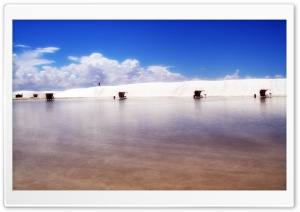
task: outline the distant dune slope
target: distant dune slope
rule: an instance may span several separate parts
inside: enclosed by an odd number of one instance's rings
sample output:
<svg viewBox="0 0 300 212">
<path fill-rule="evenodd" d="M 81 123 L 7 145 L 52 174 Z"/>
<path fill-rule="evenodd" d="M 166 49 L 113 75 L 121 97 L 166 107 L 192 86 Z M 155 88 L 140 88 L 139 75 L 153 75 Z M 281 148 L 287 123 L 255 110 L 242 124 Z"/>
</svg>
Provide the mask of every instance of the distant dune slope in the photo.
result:
<svg viewBox="0 0 300 212">
<path fill-rule="evenodd" d="M 21 91 L 13 92 L 13 97 L 18 93 L 22 93 L 24 97 L 31 97 L 35 94 L 38 94 L 38 98 L 45 98 L 45 93 L 50 92 L 54 93 L 55 98 L 98 97 L 109 97 L 118 96 L 118 92 L 122 91 L 127 92 L 127 97 L 192 97 L 195 90 L 206 90 L 202 92 L 208 96 L 252 96 L 255 94 L 259 96 L 259 89 L 270 89 L 273 96 L 286 96 L 286 79 L 242 79 L 240 80 L 201 81 L 191 81 L 163 83 L 149 83 L 133 84 L 114 86 L 101 86 L 86 88 L 80 88 L 63 91 Z"/>
</svg>

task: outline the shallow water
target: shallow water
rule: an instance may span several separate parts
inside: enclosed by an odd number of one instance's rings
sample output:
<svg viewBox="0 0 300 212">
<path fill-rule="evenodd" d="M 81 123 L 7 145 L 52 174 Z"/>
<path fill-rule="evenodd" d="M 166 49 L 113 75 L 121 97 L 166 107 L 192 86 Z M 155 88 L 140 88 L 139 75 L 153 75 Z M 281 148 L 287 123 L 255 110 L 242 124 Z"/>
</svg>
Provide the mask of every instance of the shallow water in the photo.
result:
<svg viewBox="0 0 300 212">
<path fill-rule="evenodd" d="M 286 98 L 277 97 L 264 99 L 247 97 L 239 98 L 231 98 L 204 98 L 196 100 L 192 98 L 145 98 L 121 100 L 105 99 L 90 99 L 56 100 L 52 102 L 42 101 L 13 101 L 13 189 L 20 190 L 286 190 Z"/>
</svg>

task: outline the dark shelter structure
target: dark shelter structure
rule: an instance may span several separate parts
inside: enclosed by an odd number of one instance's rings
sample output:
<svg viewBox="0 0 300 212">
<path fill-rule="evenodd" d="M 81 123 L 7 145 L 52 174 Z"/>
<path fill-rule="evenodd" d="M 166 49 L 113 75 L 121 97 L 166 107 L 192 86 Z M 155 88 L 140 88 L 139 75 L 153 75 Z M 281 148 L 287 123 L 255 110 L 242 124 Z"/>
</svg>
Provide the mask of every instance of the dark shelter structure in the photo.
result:
<svg viewBox="0 0 300 212">
<path fill-rule="evenodd" d="M 53 93 L 46 93 L 46 97 L 47 101 L 51 101 L 55 99 L 54 98 Z"/>
<path fill-rule="evenodd" d="M 270 89 L 261 89 L 260 92 L 260 97 L 262 98 L 271 97 L 271 93 L 267 94 L 265 93 L 268 91 L 270 91 Z"/>
<path fill-rule="evenodd" d="M 15 94 L 16 98 L 22 98 L 23 96 L 23 94 L 16 94 L 16 96 Z"/>
<path fill-rule="evenodd" d="M 195 90 L 194 93 L 194 97 L 193 95 L 194 99 L 203 98 L 203 95 L 201 95 L 201 92 L 205 90 Z"/>
<path fill-rule="evenodd" d="M 38 94 L 33 94 L 33 97 L 38 97 Z"/>
<path fill-rule="evenodd" d="M 125 93 L 128 93 L 126 92 L 119 92 L 119 98 L 122 99 L 126 99 L 127 97 L 126 98 Z"/>
</svg>

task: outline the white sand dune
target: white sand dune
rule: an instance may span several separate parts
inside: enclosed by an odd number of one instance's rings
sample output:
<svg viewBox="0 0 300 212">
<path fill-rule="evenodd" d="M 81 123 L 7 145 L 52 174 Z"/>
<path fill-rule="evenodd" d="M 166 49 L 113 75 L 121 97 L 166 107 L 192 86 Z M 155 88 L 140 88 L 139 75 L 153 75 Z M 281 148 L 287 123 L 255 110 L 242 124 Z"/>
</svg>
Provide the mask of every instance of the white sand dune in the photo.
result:
<svg viewBox="0 0 300 212">
<path fill-rule="evenodd" d="M 13 92 L 13 98 L 17 93 L 23 94 L 23 97 L 28 98 L 32 97 L 34 94 L 38 94 L 38 98 L 45 98 L 45 93 L 49 92 L 54 93 L 54 98 L 86 98 L 109 97 L 117 96 L 120 91 L 129 92 L 125 95 L 128 97 L 192 97 L 195 90 L 205 90 L 204 93 L 207 97 L 228 96 L 252 96 L 255 94 L 259 96 L 260 89 L 270 89 L 273 96 L 286 96 L 286 79 L 242 79 L 240 80 L 201 81 L 191 81 L 163 83 L 164 82 L 152 83 L 147 83 L 133 84 L 114 86 L 101 86 L 86 88 L 72 89 L 64 91 L 21 91 Z"/>
</svg>

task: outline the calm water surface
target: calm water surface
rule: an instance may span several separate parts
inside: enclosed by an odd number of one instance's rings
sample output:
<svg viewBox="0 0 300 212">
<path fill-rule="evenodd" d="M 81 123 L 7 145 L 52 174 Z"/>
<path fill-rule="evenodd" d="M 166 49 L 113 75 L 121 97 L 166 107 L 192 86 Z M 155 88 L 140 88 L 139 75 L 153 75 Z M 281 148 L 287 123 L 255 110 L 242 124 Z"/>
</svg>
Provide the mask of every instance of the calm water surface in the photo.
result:
<svg viewBox="0 0 300 212">
<path fill-rule="evenodd" d="M 191 98 L 161 98 L 116 100 L 110 99 L 88 99 L 44 101 L 13 101 L 13 188 L 17 190 L 175 190 L 286 190 L 286 98 L 277 97 L 265 99 L 247 97 L 239 98 L 231 98 L 206 98 L 195 100 Z"/>
</svg>

